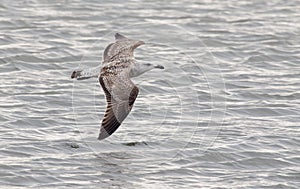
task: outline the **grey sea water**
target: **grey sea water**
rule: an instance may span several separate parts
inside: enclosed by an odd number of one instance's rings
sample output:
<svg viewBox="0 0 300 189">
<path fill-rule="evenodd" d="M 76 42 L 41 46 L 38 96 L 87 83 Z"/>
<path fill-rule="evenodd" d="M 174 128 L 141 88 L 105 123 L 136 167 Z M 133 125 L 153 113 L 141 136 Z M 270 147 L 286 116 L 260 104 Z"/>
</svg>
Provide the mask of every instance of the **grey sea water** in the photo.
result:
<svg viewBox="0 0 300 189">
<path fill-rule="evenodd" d="M 299 125 L 300 91 L 300 1 L 294 1 L 176 1 L 126 1 L 33 0 L 18 1 L 0 0 L 0 7 L 0 188 L 174 188 L 208 188 L 212 189 L 233 188 L 285 188 L 300 188 L 300 130 Z M 137 61 L 161 64 L 166 70 L 154 70 L 133 80 L 141 90 L 132 112 L 115 134 L 103 141 L 96 141 L 105 106 L 105 98 L 97 79 L 78 81 L 70 80 L 70 74 L 75 69 L 92 69 L 101 63 L 103 49 L 114 40 L 114 32 L 119 32 L 130 38 L 142 40 L 147 43 L 135 51 Z"/>
</svg>

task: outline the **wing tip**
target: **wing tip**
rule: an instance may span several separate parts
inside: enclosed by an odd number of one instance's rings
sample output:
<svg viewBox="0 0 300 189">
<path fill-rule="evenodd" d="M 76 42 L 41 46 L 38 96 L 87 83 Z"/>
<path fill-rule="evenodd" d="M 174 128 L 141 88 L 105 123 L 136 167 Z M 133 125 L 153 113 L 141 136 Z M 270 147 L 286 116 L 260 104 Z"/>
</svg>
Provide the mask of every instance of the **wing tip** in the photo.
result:
<svg viewBox="0 0 300 189">
<path fill-rule="evenodd" d="M 73 71 L 71 75 L 71 79 L 77 78 L 81 76 L 81 71 Z"/>
<path fill-rule="evenodd" d="M 102 121 L 102 126 L 101 126 L 99 135 L 98 136 L 98 140 L 102 140 L 110 136 L 118 129 L 122 122 L 120 122 L 114 117 L 110 122 L 106 123 L 104 124 L 104 126 Z M 104 120 L 105 120 L 105 118 L 103 119 Z M 103 121 L 105 122 L 107 121 L 105 121 Z"/>
<path fill-rule="evenodd" d="M 101 128 L 100 132 L 98 136 L 98 140 L 102 140 L 110 136 L 110 134 L 109 133 L 105 131 L 106 130 Z"/>
<path fill-rule="evenodd" d="M 119 33 L 115 33 L 115 40 L 124 39 L 125 39 L 127 38 Z"/>
<path fill-rule="evenodd" d="M 105 140 L 103 139 L 107 138 L 113 134 L 114 132 L 118 127 L 114 130 L 110 131 L 112 130 L 106 130 L 102 125 L 98 136 L 98 140 Z M 108 128 L 106 129 L 111 129 L 109 128 Z"/>
<path fill-rule="evenodd" d="M 97 139 L 101 141 L 102 140 L 103 140 L 111 135 L 101 135 L 101 133 L 100 133 Z"/>
</svg>

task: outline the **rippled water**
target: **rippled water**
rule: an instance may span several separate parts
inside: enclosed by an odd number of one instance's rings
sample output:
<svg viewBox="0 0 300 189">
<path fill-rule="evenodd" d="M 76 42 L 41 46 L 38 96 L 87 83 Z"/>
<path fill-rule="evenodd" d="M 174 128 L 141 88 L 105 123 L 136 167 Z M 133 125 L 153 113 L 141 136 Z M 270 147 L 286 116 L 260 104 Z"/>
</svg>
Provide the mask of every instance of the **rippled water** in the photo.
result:
<svg viewBox="0 0 300 189">
<path fill-rule="evenodd" d="M 5 0 L 0 2 L 0 97 L 1 101 L 0 174 L 0 188 L 24 187 L 45 188 L 212 188 L 300 188 L 299 116 L 300 98 L 300 4 L 296 1 L 259 1 L 254 3 L 246 1 L 180 1 L 176 2 L 163 1 L 145 2 L 135 1 L 123 2 L 109 1 L 103 2 L 92 0 L 78 1 L 11 1 Z M 146 41 L 145 45 L 135 51 L 137 61 L 154 62 L 165 66 L 165 70 L 154 70 L 134 80 L 141 90 L 132 112 L 115 134 L 101 142 L 96 140 L 105 107 L 105 98 L 97 80 L 74 81 L 69 78 L 74 69 L 95 67 L 100 64 L 105 46 L 112 41 L 114 32 L 119 32 L 131 38 Z"/>
</svg>

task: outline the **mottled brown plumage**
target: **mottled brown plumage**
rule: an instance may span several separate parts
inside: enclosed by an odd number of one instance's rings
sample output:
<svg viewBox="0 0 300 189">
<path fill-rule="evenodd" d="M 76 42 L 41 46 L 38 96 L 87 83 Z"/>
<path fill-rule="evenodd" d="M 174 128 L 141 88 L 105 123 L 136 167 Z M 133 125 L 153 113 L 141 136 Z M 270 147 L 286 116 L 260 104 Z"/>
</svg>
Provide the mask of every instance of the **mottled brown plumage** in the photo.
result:
<svg viewBox="0 0 300 189">
<path fill-rule="evenodd" d="M 155 68 L 160 69 L 164 69 L 164 66 L 147 63 L 136 63 L 133 52 L 135 48 L 145 43 L 144 42 L 130 39 L 116 33 L 115 36 L 115 42 L 108 45 L 104 51 L 103 56 L 103 60 L 100 72 L 98 67 L 92 70 L 81 70 L 73 71 L 71 75 L 71 79 L 83 80 L 93 78 L 98 78 L 101 86 L 103 89 L 106 97 L 107 105 L 106 110 L 101 125 L 100 132 L 98 138 L 100 140 L 104 139 L 113 134 L 129 114 L 139 93 L 139 89 L 135 85 L 130 78 L 139 76 L 140 75 Z"/>
<path fill-rule="evenodd" d="M 103 56 L 104 56 L 103 66 L 100 73 L 99 81 L 105 93 L 107 104 L 106 111 L 103 118 L 98 139 L 101 140 L 109 136 L 114 133 L 124 120 L 130 112 L 136 99 L 138 95 L 139 89 L 135 85 L 130 79 L 130 72 L 135 63 L 135 60 L 133 54 L 134 49 L 143 44 L 145 42 L 129 39 L 117 33 L 115 36 L 116 41 L 112 44 L 108 45 L 104 52 Z"/>
</svg>

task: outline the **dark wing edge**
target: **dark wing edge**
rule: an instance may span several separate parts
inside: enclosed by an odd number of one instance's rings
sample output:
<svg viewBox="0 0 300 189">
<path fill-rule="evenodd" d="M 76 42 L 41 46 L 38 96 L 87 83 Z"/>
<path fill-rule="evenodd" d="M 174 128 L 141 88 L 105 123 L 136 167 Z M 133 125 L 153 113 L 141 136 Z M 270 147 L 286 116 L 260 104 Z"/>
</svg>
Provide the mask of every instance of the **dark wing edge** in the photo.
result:
<svg viewBox="0 0 300 189">
<path fill-rule="evenodd" d="M 130 93 L 128 100 L 124 101 L 115 101 L 112 97 L 105 85 L 102 76 L 101 78 L 100 76 L 99 81 L 104 91 L 106 96 L 107 104 L 106 111 L 103 118 L 98 139 L 102 140 L 108 137 L 114 133 L 125 119 L 130 112 L 136 99 L 138 95 L 139 89 L 134 85 Z"/>
<path fill-rule="evenodd" d="M 121 33 L 115 33 L 115 40 L 126 39 L 126 37 L 125 36 L 120 34 Z"/>
</svg>

